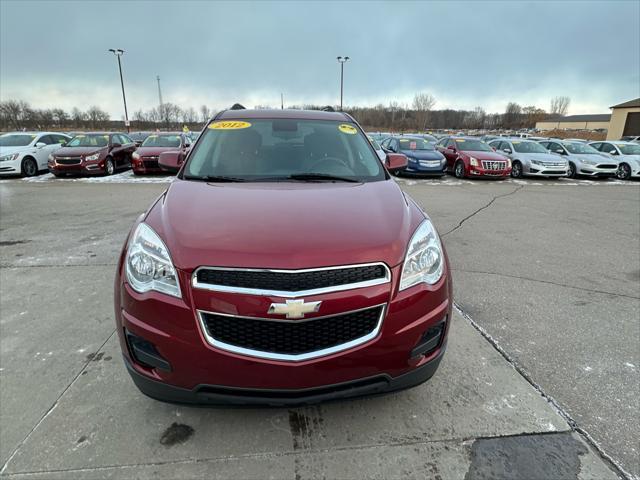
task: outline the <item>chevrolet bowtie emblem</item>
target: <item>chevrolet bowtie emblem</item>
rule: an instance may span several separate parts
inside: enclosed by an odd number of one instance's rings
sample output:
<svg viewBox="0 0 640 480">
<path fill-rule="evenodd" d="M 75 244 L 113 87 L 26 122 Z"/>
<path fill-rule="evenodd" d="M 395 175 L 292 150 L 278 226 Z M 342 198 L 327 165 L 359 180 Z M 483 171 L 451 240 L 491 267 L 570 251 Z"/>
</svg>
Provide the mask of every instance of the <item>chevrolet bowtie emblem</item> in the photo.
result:
<svg viewBox="0 0 640 480">
<path fill-rule="evenodd" d="M 269 308 L 268 313 L 271 314 L 285 314 L 287 319 L 293 319 L 304 318 L 306 313 L 318 312 L 320 307 L 321 301 L 311 302 L 305 303 L 304 299 L 298 300 L 286 300 L 286 303 L 272 303 Z"/>
</svg>

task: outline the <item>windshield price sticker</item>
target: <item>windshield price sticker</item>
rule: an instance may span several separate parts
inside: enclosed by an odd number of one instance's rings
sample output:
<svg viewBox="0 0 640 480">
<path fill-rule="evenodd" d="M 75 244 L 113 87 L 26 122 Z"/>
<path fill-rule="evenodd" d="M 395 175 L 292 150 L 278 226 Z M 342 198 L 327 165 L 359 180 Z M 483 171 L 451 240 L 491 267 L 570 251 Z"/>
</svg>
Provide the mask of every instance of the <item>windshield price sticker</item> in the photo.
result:
<svg viewBox="0 0 640 480">
<path fill-rule="evenodd" d="M 412 150 L 415 150 L 417 147 L 417 142 L 410 142 L 409 148 Z"/>
<path fill-rule="evenodd" d="M 239 129 L 243 129 L 251 127 L 251 123 L 242 121 L 219 121 L 213 123 L 208 127 L 211 129 L 230 130 Z"/>
<path fill-rule="evenodd" d="M 456 139 L 455 141 L 461 143 L 466 141 L 463 139 Z"/>
<path fill-rule="evenodd" d="M 354 127 L 350 125 L 346 124 L 342 124 L 338 126 L 338 129 L 342 132 L 346 134 L 354 135 L 357 133 L 357 129 Z"/>
</svg>

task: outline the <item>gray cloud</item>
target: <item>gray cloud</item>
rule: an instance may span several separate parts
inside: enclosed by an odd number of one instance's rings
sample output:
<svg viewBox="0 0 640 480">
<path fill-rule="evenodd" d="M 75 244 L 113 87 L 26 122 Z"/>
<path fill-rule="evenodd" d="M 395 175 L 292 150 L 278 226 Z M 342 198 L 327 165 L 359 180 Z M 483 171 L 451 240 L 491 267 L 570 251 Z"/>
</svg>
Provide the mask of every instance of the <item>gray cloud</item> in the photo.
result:
<svg viewBox="0 0 640 480">
<path fill-rule="evenodd" d="M 1 1 L 0 6 L 0 97 L 19 97 L 37 106 L 81 106 L 97 103 L 118 119 L 122 114 L 116 62 L 106 49 L 116 47 L 126 49 L 123 64 L 130 110 L 150 108 L 157 103 L 155 76 L 161 75 L 165 101 L 196 107 L 204 103 L 217 109 L 235 102 L 278 105 L 281 91 L 287 103 L 336 103 L 339 91 L 339 69 L 335 56 L 348 54 L 352 59 L 345 67 L 345 100 L 348 105 L 395 101 L 410 102 L 415 91 L 431 91 L 438 100 L 437 107 L 471 108 L 480 105 L 491 111 L 501 111 L 509 100 L 548 108 L 549 97 L 568 94 L 573 99 L 571 113 L 606 112 L 608 106 L 640 95 L 640 1 L 502 2 L 208 2 L 204 1 L 74 2 Z"/>
</svg>

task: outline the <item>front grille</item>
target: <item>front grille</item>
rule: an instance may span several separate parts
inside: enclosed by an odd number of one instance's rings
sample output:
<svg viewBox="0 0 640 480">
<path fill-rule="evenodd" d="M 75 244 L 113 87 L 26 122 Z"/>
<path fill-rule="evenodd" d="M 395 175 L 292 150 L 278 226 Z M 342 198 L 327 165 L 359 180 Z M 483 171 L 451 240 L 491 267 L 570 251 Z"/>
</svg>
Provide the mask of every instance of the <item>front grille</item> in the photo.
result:
<svg viewBox="0 0 640 480">
<path fill-rule="evenodd" d="M 561 176 L 566 175 L 566 171 L 550 170 L 544 170 L 546 171 L 542 171 L 541 174 L 546 175 L 554 175 Z"/>
<path fill-rule="evenodd" d="M 56 163 L 63 165 L 71 165 L 80 164 L 81 162 L 81 158 L 79 157 L 59 157 L 57 158 L 56 159 Z"/>
<path fill-rule="evenodd" d="M 506 162 L 504 161 L 486 161 L 482 160 L 482 165 L 485 170 L 504 170 L 506 167 Z"/>
<path fill-rule="evenodd" d="M 238 347 L 258 352 L 286 355 L 297 355 L 320 351 L 345 344 L 366 336 L 376 330 L 384 307 L 378 306 L 372 308 L 333 316 L 316 318 L 307 320 L 289 321 L 227 316 L 213 313 L 200 312 L 202 323 L 208 336 L 216 342 L 222 342 L 227 347 Z"/>
<path fill-rule="evenodd" d="M 597 168 L 607 168 L 609 169 L 618 168 L 618 165 L 612 164 L 601 164 L 597 165 Z"/>
<path fill-rule="evenodd" d="M 143 162 L 145 167 L 150 168 L 159 168 L 158 157 L 143 157 Z"/>
<path fill-rule="evenodd" d="M 196 276 L 197 286 L 228 287 L 228 289 L 247 289 L 264 291 L 301 292 L 335 287 L 356 286 L 364 282 L 377 282 L 382 283 L 388 280 L 387 269 L 383 264 L 371 264 L 351 267 L 294 271 L 272 270 L 230 270 L 204 267 L 198 270 Z"/>
</svg>

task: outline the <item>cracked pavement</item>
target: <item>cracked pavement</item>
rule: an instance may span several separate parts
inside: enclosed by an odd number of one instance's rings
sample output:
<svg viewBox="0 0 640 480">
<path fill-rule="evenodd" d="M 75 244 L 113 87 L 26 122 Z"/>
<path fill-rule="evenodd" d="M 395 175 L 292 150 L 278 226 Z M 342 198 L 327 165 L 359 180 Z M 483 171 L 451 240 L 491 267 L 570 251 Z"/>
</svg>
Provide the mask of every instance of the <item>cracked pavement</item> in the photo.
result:
<svg viewBox="0 0 640 480">
<path fill-rule="evenodd" d="M 391 395 L 295 409 L 202 409 L 163 404 L 142 396 L 134 387 L 122 364 L 112 316 L 112 285 L 115 261 L 130 224 L 164 188 L 162 184 L 108 184 L 2 181 L 0 187 L 0 456 L 3 478 L 287 478 L 346 477 L 475 479 L 480 478 L 544 478 L 552 474 L 564 478 L 618 478 L 619 472 L 597 449 L 637 476 L 638 363 L 639 257 L 640 185 L 576 188 L 492 182 L 431 186 L 421 180 L 403 187 L 424 207 L 442 233 L 453 265 L 457 303 L 487 335 L 483 336 L 464 316 L 454 315 L 449 349 L 435 378 L 420 387 Z M 561 413 L 543 395 L 555 399 Z"/>
</svg>

